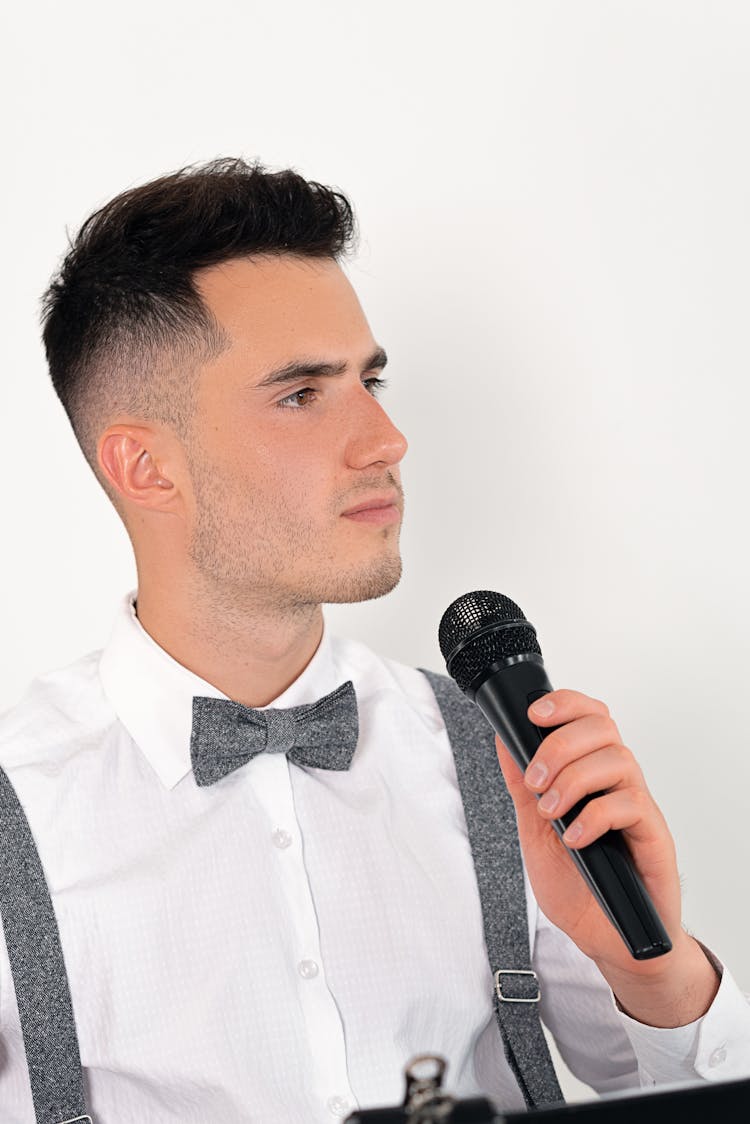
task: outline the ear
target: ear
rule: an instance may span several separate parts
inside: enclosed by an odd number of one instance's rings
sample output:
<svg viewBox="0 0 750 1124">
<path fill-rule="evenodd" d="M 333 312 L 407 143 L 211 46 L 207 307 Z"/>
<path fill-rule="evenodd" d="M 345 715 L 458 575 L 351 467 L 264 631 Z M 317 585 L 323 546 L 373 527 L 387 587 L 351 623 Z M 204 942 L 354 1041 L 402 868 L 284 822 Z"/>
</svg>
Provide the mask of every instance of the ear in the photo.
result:
<svg viewBox="0 0 750 1124">
<path fill-rule="evenodd" d="M 102 434 L 98 443 L 97 452 L 100 468 L 112 487 L 124 498 L 143 507 L 162 507 L 178 493 L 171 479 L 166 457 L 158 455 L 159 441 L 157 435 L 147 427 L 128 425 L 112 425 Z"/>
</svg>

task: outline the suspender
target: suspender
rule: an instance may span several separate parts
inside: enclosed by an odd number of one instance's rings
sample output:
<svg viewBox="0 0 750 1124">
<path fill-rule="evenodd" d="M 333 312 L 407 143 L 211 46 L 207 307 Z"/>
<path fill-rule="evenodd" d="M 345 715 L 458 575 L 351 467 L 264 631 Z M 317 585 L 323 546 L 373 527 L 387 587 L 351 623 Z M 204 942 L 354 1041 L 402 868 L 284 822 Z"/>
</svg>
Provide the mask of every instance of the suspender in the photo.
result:
<svg viewBox="0 0 750 1124">
<path fill-rule="evenodd" d="M 540 995 L 536 976 L 531 967 L 524 881 L 514 808 L 498 767 L 493 731 L 479 710 L 447 676 L 420 669 L 429 681 L 442 712 L 454 756 L 481 901 L 488 955 L 495 980 L 495 1009 L 508 1061 L 529 1108 L 564 1101 L 539 1019 L 538 1002 Z"/>
<path fill-rule="evenodd" d="M 76 1121 L 92 1123 L 87 1111 L 79 1049 L 68 984 L 54 911 L 36 847 L 25 815 L 7 775 L 0 768 L 0 907 L 22 1030 L 37 1124 L 71 1124 Z"/>
<path fill-rule="evenodd" d="M 493 733 L 480 712 L 448 677 L 421 669 L 428 680 L 442 712 L 453 751 L 474 862 L 484 921 L 486 945 L 495 980 L 495 1009 L 508 1061 L 529 1107 L 563 1101 L 538 1015 L 538 986 L 530 962 L 523 876 L 514 811 L 497 764 Z M 6 773 L 0 767 L 0 908 L 21 1024 L 37 1124 L 93 1124 L 87 1109 L 78 1041 L 57 924 L 42 867 L 26 817 Z"/>
</svg>

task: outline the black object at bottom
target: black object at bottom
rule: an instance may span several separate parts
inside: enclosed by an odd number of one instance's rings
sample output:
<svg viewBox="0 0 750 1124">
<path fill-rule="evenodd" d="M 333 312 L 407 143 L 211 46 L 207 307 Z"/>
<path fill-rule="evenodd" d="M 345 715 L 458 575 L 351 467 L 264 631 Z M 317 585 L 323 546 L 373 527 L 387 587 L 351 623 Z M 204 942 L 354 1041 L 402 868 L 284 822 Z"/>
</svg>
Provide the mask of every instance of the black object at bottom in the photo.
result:
<svg viewBox="0 0 750 1124">
<path fill-rule="evenodd" d="M 502 1124 L 503 1119 L 489 1101 L 484 1098 L 471 1098 L 453 1103 L 448 1115 L 439 1117 L 440 1121 L 446 1124 Z M 414 1124 L 415 1115 L 402 1106 L 397 1108 L 378 1108 L 359 1111 L 346 1118 L 345 1124 Z M 427 1121 L 437 1117 L 426 1117 Z"/>
<path fill-rule="evenodd" d="M 623 1097 L 605 1096 L 599 1100 L 498 1116 L 499 1124 L 529 1124 L 530 1117 L 539 1124 L 634 1124 L 662 1124 L 673 1121 L 716 1121 L 722 1124 L 745 1124 L 750 1118 L 750 1080 L 744 1079 L 727 1082 L 707 1082 L 682 1088 L 656 1091 Z"/>
<path fill-rule="evenodd" d="M 671 951 L 671 941 L 636 870 L 621 831 L 609 831 L 594 843 L 568 852 L 603 910 L 620 934 L 634 958 L 640 960 L 657 957 Z M 552 689 L 540 655 L 531 655 L 512 658 L 488 675 L 476 690 L 466 690 L 500 737 L 521 769 L 525 770 L 545 736 L 553 732 L 551 728 L 538 728 L 529 721 L 527 713 L 529 705 Z M 563 816 L 552 821 L 554 829 L 560 838 L 591 797 L 587 797 Z"/>
<path fill-rule="evenodd" d="M 669 1121 L 719 1121 L 723 1124 L 746 1124 L 750 1116 L 750 1079 L 725 1082 L 707 1082 L 682 1088 L 614 1097 L 606 1096 L 597 1100 L 520 1112 L 502 1114 L 481 1098 L 456 1103 L 452 1110 L 453 1115 L 443 1118 L 451 1124 L 529 1124 L 532 1120 L 542 1124 L 634 1124 L 664 1124 Z M 407 1115 L 403 1107 L 361 1111 L 347 1118 L 347 1124 L 411 1124 L 415 1117 Z"/>
<path fill-rule="evenodd" d="M 347 1118 L 347 1124 L 436 1124 L 441 1121 L 447 1124 L 496 1124 L 500 1119 L 491 1103 L 484 1098 L 474 1098 L 458 1101 L 443 1089 L 442 1082 L 447 1066 L 446 1060 L 440 1055 L 422 1054 L 412 1058 L 405 1069 L 405 1094 L 403 1103 L 400 1107 L 371 1109 L 356 1112 Z"/>
</svg>

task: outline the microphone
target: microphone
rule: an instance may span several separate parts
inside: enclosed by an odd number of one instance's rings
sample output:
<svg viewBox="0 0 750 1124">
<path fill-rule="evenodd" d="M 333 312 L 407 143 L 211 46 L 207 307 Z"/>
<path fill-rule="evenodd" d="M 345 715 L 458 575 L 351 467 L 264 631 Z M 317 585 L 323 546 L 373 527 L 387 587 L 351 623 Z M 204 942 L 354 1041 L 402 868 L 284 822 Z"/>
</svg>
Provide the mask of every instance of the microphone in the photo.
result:
<svg viewBox="0 0 750 1124">
<path fill-rule="evenodd" d="M 528 718 L 527 709 L 534 701 L 553 690 L 546 673 L 536 631 L 515 602 L 493 591 L 474 591 L 455 600 L 444 613 L 439 626 L 439 643 L 449 674 L 465 694 L 475 702 L 524 772 L 544 737 L 554 729 L 537 727 Z M 636 960 L 650 959 L 671 951 L 671 941 L 638 874 L 621 831 L 610 830 L 594 842 L 579 849 L 567 849 L 594 896 Z M 551 823 L 560 838 L 594 794 L 579 801 L 572 809 Z"/>
</svg>

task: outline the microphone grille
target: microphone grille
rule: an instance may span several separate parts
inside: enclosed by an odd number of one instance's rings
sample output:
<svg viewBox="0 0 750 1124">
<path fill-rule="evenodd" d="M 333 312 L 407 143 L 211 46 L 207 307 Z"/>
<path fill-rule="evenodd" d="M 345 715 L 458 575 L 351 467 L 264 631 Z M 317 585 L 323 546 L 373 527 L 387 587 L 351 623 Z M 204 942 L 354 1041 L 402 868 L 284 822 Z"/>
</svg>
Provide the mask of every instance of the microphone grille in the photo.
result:
<svg viewBox="0 0 750 1124">
<path fill-rule="evenodd" d="M 542 654 L 533 626 L 528 622 L 519 606 L 509 598 L 496 592 L 484 590 L 465 594 L 452 603 L 444 613 L 439 626 L 439 644 L 449 672 L 461 689 L 465 690 L 476 676 L 496 662 L 525 653 Z"/>
</svg>

